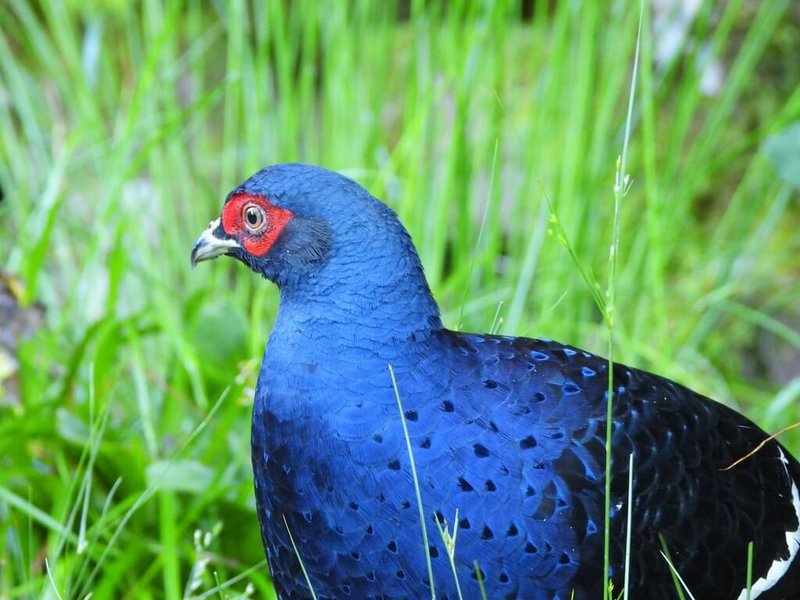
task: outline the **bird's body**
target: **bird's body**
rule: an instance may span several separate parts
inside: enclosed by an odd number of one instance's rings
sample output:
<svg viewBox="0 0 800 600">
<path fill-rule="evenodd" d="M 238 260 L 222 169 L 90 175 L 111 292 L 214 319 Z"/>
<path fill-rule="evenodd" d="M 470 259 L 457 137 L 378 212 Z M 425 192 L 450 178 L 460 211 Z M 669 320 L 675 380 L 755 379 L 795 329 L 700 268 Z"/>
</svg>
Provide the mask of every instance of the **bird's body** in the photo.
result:
<svg viewBox="0 0 800 600">
<path fill-rule="evenodd" d="M 281 165 L 261 171 L 230 194 L 220 223 L 213 223 L 194 248 L 193 261 L 228 252 L 281 286 L 281 305 L 259 375 L 253 414 L 252 448 L 257 504 L 263 539 L 278 594 L 285 600 L 311 597 L 303 567 L 318 598 L 430 598 L 426 553 L 430 558 L 437 598 L 458 598 L 457 578 L 464 598 L 479 597 L 478 570 L 488 598 L 592 599 L 602 597 L 606 420 L 609 361 L 553 341 L 452 332 L 443 327 L 410 239 L 392 212 L 354 182 L 323 169 L 302 165 Z M 748 542 L 754 542 L 752 598 L 787 599 L 800 596 L 800 464 L 776 442 L 770 442 L 745 462 L 724 471 L 768 436 L 740 414 L 666 379 L 622 365 L 613 366 L 612 466 L 610 516 L 611 574 L 617 593 L 623 586 L 626 522 L 632 507 L 629 585 L 632 598 L 676 598 L 672 575 L 661 553 L 664 549 L 695 598 L 745 598 Z M 453 573 L 440 526 L 456 534 Z M 628 500 L 628 460 L 634 454 L 633 505 Z M 264 213 L 247 228 L 236 230 L 235 219 L 250 223 L 253 210 Z M 425 549 L 416 484 L 428 537 Z"/>
</svg>

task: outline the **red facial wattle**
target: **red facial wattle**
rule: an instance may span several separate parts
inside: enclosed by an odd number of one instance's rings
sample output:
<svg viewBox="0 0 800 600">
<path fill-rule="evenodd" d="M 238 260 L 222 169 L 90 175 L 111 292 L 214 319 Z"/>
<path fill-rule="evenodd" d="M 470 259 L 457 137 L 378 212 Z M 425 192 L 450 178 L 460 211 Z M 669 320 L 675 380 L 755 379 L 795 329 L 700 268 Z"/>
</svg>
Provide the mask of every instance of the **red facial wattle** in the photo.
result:
<svg viewBox="0 0 800 600">
<path fill-rule="evenodd" d="M 237 238 L 245 250 L 253 256 L 263 256 L 270 250 L 287 224 L 293 216 L 292 212 L 283 208 L 271 204 L 268 199 L 262 196 L 243 193 L 234 196 L 225 204 L 222 214 L 222 225 L 225 232 L 229 235 Z M 264 220 L 258 220 L 259 213 Z"/>
</svg>

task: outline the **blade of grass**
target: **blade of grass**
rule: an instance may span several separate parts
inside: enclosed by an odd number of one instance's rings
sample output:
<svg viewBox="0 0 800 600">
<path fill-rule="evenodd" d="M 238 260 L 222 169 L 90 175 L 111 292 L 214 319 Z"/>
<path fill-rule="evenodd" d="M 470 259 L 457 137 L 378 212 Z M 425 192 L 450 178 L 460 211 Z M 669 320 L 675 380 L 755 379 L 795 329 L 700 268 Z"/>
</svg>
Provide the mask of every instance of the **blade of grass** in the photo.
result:
<svg viewBox="0 0 800 600">
<path fill-rule="evenodd" d="M 686 600 L 686 594 L 688 594 L 690 600 L 695 600 L 691 593 L 688 589 L 677 570 L 674 566 L 671 557 L 666 541 L 662 534 L 659 533 L 659 539 L 661 543 L 662 549 L 660 552 L 669 567 L 673 580 L 673 584 L 679 600 Z"/>
<path fill-rule="evenodd" d="M 411 442 L 405 418 L 405 415 L 392 364 L 387 364 L 399 412 L 408 454 L 411 472 L 414 485 L 421 530 L 423 546 L 423 550 L 425 557 L 431 596 L 432 600 L 436 599 L 432 564 L 430 555 L 428 537 L 425 522 L 425 514 Z"/>
<path fill-rule="evenodd" d="M 487 594 L 485 588 L 483 575 L 481 570 L 477 561 L 473 561 L 473 568 L 478 585 L 479 589 L 479 597 L 483 600 L 487 600 Z"/>
<path fill-rule="evenodd" d="M 752 582 L 753 572 L 754 546 L 752 541 L 748 542 L 747 555 L 747 561 L 746 584 L 746 600 L 751 600 Z"/>
<path fill-rule="evenodd" d="M 610 534 L 613 418 L 613 404 L 615 395 L 613 374 L 615 356 L 614 323 L 616 304 L 616 288 L 617 266 L 619 251 L 621 205 L 630 188 L 631 183 L 626 169 L 638 70 L 644 8 L 644 1 L 640 0 L 639 19 L 628 100 L 628 106 L 623 139 L 622 155 L 618 161 L 614 187 L 614 208 L 612 241 L 609 254 L 609 276 L 606 294 L 607 302 L 604 317 L 607 326 L 608 346 L 608 375 L 605 454 L 604 565 L 604 598 L 608 598 L 608 589 L 611 568 L 610 561 Z M 627 554 L 624 561 L 629 562 Z M 629 515 L 632 508 L 629 504 Z"/>
<path fill-rule="evenodd" d="M 310 579 L 295 541 L 287 521 L 285 515 L 281 515 L 294 552 L 299 564 L 310 593 L 313 600 L 316 600 L 317 598 L 313 585 Z"/>
<path fill-rule="evenodd" d="M 463 325 L 464 309 L 466 304 L 471 281 L 477 255 L 481 250 L 481 244 L 489 212 L 493 202 L 497 164 L 499 140 L 496 140 L 493 154 L 489 185 L 487 196 L 480 225 L 467 272 L 464 282 L 464 286 L 457 328 L 459 331 Z"/>
<path fill-rule="evenodd" d="M 628 600 L 630 585 L 629 586 L 630 578 L 631 544 L 633 524 L 634 500 L 634 454 L 630 453 L 629 457 L 628 472 L 628 487 L 627 510 L 626 535 L 625 540 L 625 562 L 623 596 L 625 600 Z"/>
<path fill-rule="evenodd" d="M 453 532 L 451 536 L 445 520 L 439 521 L 437 518 L 436 522 L 441 538 L 444 543 L 456 588 L 456 593 L 459 600 L 463 600 L 460 583 L 455 564 L 455 554 L 456 542 L 459 524 L 458 513 L 458 508 L 456 511 L 453 522 Z"/>
</svg>

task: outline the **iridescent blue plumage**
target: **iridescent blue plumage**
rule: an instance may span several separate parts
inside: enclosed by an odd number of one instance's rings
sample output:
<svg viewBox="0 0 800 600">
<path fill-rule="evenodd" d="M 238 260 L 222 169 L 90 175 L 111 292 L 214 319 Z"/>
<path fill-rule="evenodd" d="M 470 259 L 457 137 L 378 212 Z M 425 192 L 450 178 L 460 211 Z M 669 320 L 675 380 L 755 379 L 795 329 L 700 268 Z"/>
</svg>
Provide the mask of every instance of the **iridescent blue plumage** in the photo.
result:
<svg viewBox="0 0 800 600">
<path fill-rule="evenodd" d="M 227 242 L 226 250 L 281 286 L 281 305 L 259 376 L 253 415 L 252 448 L 257 503 L 265 547 L 278 593 L 285 600 L 311 597 L 298 555 L 319 598 L 429 598 L 426 552 L 431 559 L 437 598 L 456 598 L 456 586 L 438 524 L 444 521 L 452 534 L 457 516 L 456 573 L 465 598 L 479 597 L 474 565 L 478 564 L 489 598 L 586 599 L 601 597 L 608 361 L 553 341 L 457 333 L 443 328 L 412 243 L 392 212 L 355 183 L 330 171 L 303 165 L 281 165 L 261 171 L 230 194 L 254 194 L 294 215 L 274 245 L 265 256 L 253 256 Z M 731 470 L 721 470 L 765 440 L 766 435 L 744 417 L 667 379 L 620 365 L 614 366 L 613 463 L 611 510 L 612 572 L 616 591 L 622 587 L 629 453 L 635 455 L 630 586 L 634 598 L 674 598 L 675 592 L 659 539 L 662 535 L 676 567 L 696 598 L 737 598 L 744 588 L 748 541 L 755 541 L 754 580 L 764 579 L 760 598 L 790 598 L 800 590 L 799 465 L 777 442 L 770 442 L 752 458 Z M 423 546 L 418 506 L 396 394 L 400 397 L 416 466 L 429 547 Z M 213 235 L 229 238 L 220 225 Z M 395 391 L 388 367 L 397 375 Z"/>
</svg>

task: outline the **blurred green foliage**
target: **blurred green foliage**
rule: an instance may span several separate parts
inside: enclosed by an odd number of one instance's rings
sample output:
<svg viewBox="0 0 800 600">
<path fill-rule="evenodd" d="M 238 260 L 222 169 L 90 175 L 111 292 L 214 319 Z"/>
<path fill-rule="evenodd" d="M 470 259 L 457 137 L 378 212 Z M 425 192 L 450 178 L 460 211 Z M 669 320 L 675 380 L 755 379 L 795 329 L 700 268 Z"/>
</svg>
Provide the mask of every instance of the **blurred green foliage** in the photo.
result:
<svg viewBox="0 0 800 600">
<path fill-rule="evenodd" d="M 7 0 L 0 8 L 0 268 L 23 279 L 26 292 L 18 307 L 44 306 L 43 323 L 17 340 L 13 351 L 18 400 L 0 404 L 0 598 L 150 598 L 271 593 L 253 506 L 249 454 L 249 410 L 260 357 L 277 305 L 277 291 L 228 260 L 189 271 L 190 246 L 235 184 L 265 164 L 297 160 L 318 163 L 353 176 L 396 209 L 415 239 L 448 325 L 486 331 L 499 313 L 502 332 L 551 337 L 602 353 L 606 347 L 600 313 L 550 219 L 556 217 L 583 268 L 605 284 L 612 233 L 614 168 L 620 149 L 639 12 L 631 2 L 401 2 L 234 1 L 202 3 L 149 0 L 141 3 Z M 673 56 L 658 58 L 666 27 L 647 2 L 629 164 L 633 185 L 622 206 L 615 316 L 618 359 L 657 371 L 741 409 L 770 431 L 800 419 L 800 226 L 795 159 L 800 108 L 800 13 L 789 0 L 704 2 Z M 719 87 L 709 96 L 700 91 L 710 63 L 720 68 Z M 800 437 L 794 431 L 783 438 L 797 453 Z"/>
</svg>

